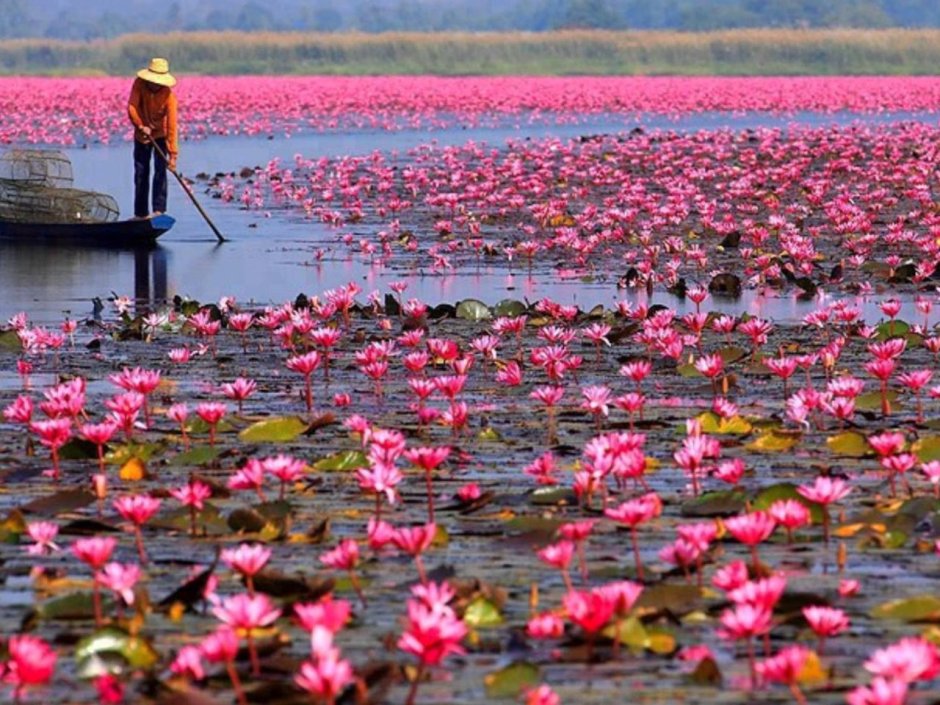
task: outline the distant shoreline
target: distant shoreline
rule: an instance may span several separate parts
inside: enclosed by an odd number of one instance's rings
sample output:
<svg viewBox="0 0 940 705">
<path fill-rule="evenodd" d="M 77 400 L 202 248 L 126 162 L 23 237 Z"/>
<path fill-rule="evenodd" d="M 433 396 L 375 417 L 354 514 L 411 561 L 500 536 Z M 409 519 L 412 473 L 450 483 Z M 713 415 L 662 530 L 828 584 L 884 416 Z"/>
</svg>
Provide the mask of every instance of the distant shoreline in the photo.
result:
<svg viewBox="0 0 940 705">
<path fill-rule="evenodd" d="M 933 75 L 940 73 L 940 29 L 830 30 L 746 29 L 702 33 L 576 30 L 540 33 L 353 33 L 331 34 L 293 33 L 186 32 L 159 35 L 129 34 L 114 39 L 85 42 L 41 39 L 0 40 L 0 75 L 128 75 L 156 54 L 170 57 L 176 70 L 190 74 L 367 75 L 403 74 L 472 75 Z"/>
</svg>

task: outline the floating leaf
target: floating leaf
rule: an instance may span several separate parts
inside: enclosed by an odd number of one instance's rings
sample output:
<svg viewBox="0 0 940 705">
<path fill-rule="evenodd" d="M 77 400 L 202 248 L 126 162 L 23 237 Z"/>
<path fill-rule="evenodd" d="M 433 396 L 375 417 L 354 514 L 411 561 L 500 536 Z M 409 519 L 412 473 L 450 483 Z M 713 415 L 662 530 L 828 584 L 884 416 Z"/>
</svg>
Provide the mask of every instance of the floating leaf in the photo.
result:
<svg viewBox="0 0 940 705">
<path fill-rule="evenodd" d="M 877 606 L 871 611 L 871 616 L 875 618 L 894 619 L 912 622 L 933 622 L 940 621 L 940 597 L 933 594 L 924 594 L 915 596 L 888 601 Z"/>
<path fill-rule="evenodd" d="M 609 638 L 618 640 L 622 645 L 626 646 L 635 652 L 645 649 L 648 643 L 648 633 L 642 622 L 635 616 L 631 616 L 605 628 L 603 634 Z"/>
<path fill-rule="evenodd" d="M 831 452 L 842 456 L 858 458 L 868 455 L 872 450 L 864 435 L 853 431 L 846 431 L 827 438 L 826 443 Z"/>
<path fill-rule="evenodd" d="M 242 430 L 238 435 L 240 441 L 248 443 L 277 443 L 290 442 L 304 433 L 310 428 L 310 424 L 295 416 L 281 417 L 262 420 Z"/>
<path fill-rule="evenodd" d="M 117 654 L 133 669 L 150 669 L 158 660 L 158 655 L 148 641 L 138 636 L 132 636 L 123 630 L 112 627 L 106 627 L 82 639 L 76 646 L 75 659 L 80 662 L 92 657 L 110 653 Z"/>
<path fill-rule="evenodd" d="M 149 460 L 156 454 L 164 448 L 159 444 L 131 444 L 116 447 L 105 455 L 105 461 L 110 464 L 118 465 L 122 465 L 132 458 L 137 458 L 145 462 Z"/>
<path fill-rule="evenodd" d="M 710 657 L 705 657 L 699 661 L 696 667 L 689 677 L 692 682 L 699 685 L 719 686 L 722 682 L 723 678 L 720 670 L 714 659 Z"/>
<path fill-rule="evenodd" d="M 73 489 L 60 491 L 48 496 L 38 498 L 19 507 L 19 511 L 25 514 L 35 514 L 45 516 L 53 516 L 74 511 L 87 506 L 95 501 L 96 497 L 92 492 L 84 489 Z"/>
<path fill-rule="evenodd" d="M 669 584 L 661 583 L 646 588 L 640 596 L 636 604 L 637 608 L 643 608 L 655 610 L 668 610 L 677 614 L 683 614 L 694 610 L 701 596 L 701 591 L 697 587 L 690 585 Z"/>
<path fill-rule="evenodd" d="M 809 509 L 813 524 L 822 524 L 824 507 L 817 503 L 811 501 L 799 494 L 795 485 L 791 483 L 778 483 L 762 489 L 753 502 L 753 508 L 759 510 L 768 510 L 771 505 L 777 501 L 784 500 L 795 500 Z"/>
<path fill-rule="evenodd" d="M 463 320 L 476 321 L 487 320 L 492 318 L 492 313 L 487 305 L 479 300 L 471 299 L 467 299 L 458 303 L 456 309 L 456 317 Z"/>
<path fill-rule="evenodd" d="M 89 441 L 79 438 L 73 438 L 59 450 L 59 458 L 63 460 L 78 460 L 97 459 L 98 455 L 97 450 L 97 446 Z"/>
<path fill-rule="evenodd" d="M 688 378 L 704 378 L 704 376 L 691 362 L 676 366 L 676 371 L 680 376 Z"/>
<path fill-rule="evenodd" d="M 528 688 L 537 685 L 539 680 L 539 668 L 534 664 L 527 662 L 515 662 L 497 671 L 483 676 L 487 698 L 499 698 L 515 699 Z"/>
<path fill-rule="evenodd" d="M 910 331 L 910 325 L 904 321 L 898 320 L 885 322 L 876 327 L 878 341 L 883 341 L 893 337 L 905 337 Z"/>
<path fill-rule="evenodd" d="M 147 473 L 145 464 L 140 458 L 132 457 L 125 462 L 120 468 L 119 473 L 119 478 L 126 482 L 138 482 L 144 479 Z"/>
<path fill-rule="evenodd" d="M 90 619 L 94 616 L 93 594 L 89 592 L 74 592 L 45 602 L 37 608 L 37 614 L 41 619 L 70 621 Z"/>
<path fill-rule="evenodd" d="M 792 433 L 780 431 L 771 431 L 763 434 L 746 446 L 747 449 L 757 452 L 766 452 L 773 453 L 786 451 L 792 448 L 799 443 L 801 436 L 799 433 Z"/>
<path fill-rule="evenodd" d="M 921 463 L 925 463 L 940 459 L 940 436 L 929 436 L 919 439 L 912 445 L 911 450 L 917 457 Z"/>
<path fill-rule="evenodd" d="M 526 313 L 527 307 L 524 303 L 517 300 L 513 300 L 505 299 L 496 304 L 493 310 L 493 314 L 498 317 L 517 317 Z"/>
<path fill-rule="evenodd" d="M 186 467 L 206 465 L 213 462 L 221 455 L 222 451 L 220 448 L 206 445 L 193 446 L 190 450 L 178 454 L 169 461 L 170 466 L 179 466 Z"/>
<path fill-rule="evenodd" d="M 668 655 L 673 653 L 676 649 L 677 644 L 675 636 L 661 627 L 652 627 L 648 629 L 648 637 L 645 646 L 649 651 L 659 655 Z"/>
<path fill-rule="evenodd" d="M 483 442 L 498 442 L 502 440 L 502 436 L 494 429 L 490 426 L 488 426 L 478 432 L 477 439 Z"/>
<path fill-rule="evenodd" d="M 753 427 L 748 421 L 739 415 L 729 418 L 723 418 L 713 412 L 709 411 L 701 414 L 696 418 L 702 423 L 702 432 L 717 435 L 746 435 L 752 431 Z"/>
<path fill-rule="evenodd" d="M 747 356 L 748 352 L 742 348 L 735 346 L 727 346 L 719 349 L 717 354 L 721 357 L 725 365 L 729 365 L 742 359 Z"/>
<path fill-rule="evenodd" d="M 313 464 L 313 470 L 331 472 L 341 472 L 350 471 L 370 466 L 368 460 L 363 451 L 357 450 L 351 450 L 338 453 L 322 459 Z"/>
<path fill-rule="evenodd" d="M 8 330 L 0 332 L 0 350 L 11 352 L 19 352 L 22 348 L 22 344 L 15 330 Z"/>
<path fill-rule="evenodd" d="M 740 513 L 745 507 L 747 499 L 745 492 L 740 489 L 707 492 L 697 497 L 683 502 L 680 512 L 683 517 L 703 517 L 730 516 Z"/>
<path fill-rule="evenodd" d="M 551 506 L 561 504 L 575 504 L 577 501 L 577 495 L 571 488 L 556 486 L 548 486 L 546 487 L 540 487 L 532 491 L 530 496 L 532 504 L 539 506 Z"/>
<path fill-rule="evenodd" d="M 484 597 L 480 596 L 475 599 L 467 605 L 463 617 L 463 621 L 469 626 L 476 629 L 500 626 L 504 621 L 503 617 L 498 608 L 494 603 Z"/>
<path fill-rule="evenodd" d="M 813 650 L 809 651 L 802 667 L 797 677 L 797 682 L 802 685 L 807 686 L 819 686 L 829 681 L 830 675 L 828 669 L 824 668 L 817 653 Z"/>
<path fill-rule="evenodd" d="M 882 399 L 880 391 L 873 391 L 859 395 L 855 400 L 855 409 L 861 411 L 881 411 L 882 405 Z M 894 409 L 900 408 L 900 396 L 898 392 L 890 390 L 886 394 L 890 407 Z"/>
</svg>

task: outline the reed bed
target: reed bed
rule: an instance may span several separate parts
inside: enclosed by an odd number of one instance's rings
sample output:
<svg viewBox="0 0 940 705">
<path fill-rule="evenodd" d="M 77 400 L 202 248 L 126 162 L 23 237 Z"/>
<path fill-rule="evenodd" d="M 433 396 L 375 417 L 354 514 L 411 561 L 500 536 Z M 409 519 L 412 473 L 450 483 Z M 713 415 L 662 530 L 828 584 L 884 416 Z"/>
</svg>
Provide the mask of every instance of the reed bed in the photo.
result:
<svg viewBox="0 0 940 705">
<path fill-rule="evenodd" d="M 345 33 L 341 34 L 208 32 L 126 35 L 115 39 L 84 42 L 37 39 L 0 41 L 0 74 L 122 75 L 137 69 L 153 55 L 169 55 L 178 71 L 196 74 L 301 74 L 578 75 L 804 75 L 935 74 L 940 63 L 940 30 L 850 30 L 751 29 L 702 33 L 606 31 L 565 31 L 546 33 Z"/>
</svg>

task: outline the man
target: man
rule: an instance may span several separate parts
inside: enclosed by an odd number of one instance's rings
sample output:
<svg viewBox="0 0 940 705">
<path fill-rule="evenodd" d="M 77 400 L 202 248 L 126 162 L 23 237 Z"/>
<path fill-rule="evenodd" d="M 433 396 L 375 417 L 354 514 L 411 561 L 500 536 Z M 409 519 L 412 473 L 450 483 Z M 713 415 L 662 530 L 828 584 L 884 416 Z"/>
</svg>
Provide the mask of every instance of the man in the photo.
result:
<svg viewBox="0 0 940 705">
<path fill-rule="evenodd" d="M 153 216 L 166 212 L 167 196 L 167 166 L 175 172 L 178 153 L 177 115 L 177 100 L 171 89 L 176 83 L 176 79 L 170 74 L 168 61 L 163 58 L 153 58 L 147 68 L 139 71 L 132 87 L 128 105 L 128 115 L 135 129 L 134 158 L 134 174 L 135 192 L 134 209 L 136 218 L 147 218 L 152 214 L 148 205 L 150 185 L 150 163 L 153 158 L 154 172 L 152 187 Z M 168 156 L 169 164 L 164 161 L 161 153 Z"/>
</svg>

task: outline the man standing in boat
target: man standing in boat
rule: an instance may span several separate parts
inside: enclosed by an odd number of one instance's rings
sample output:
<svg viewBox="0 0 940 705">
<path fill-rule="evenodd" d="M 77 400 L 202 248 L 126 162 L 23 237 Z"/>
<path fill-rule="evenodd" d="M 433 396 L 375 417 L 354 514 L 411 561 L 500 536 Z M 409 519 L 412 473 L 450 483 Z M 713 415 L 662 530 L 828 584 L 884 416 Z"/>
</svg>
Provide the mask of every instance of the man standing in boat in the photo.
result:
<svg viewBox="0 0 940 705">
<path fill-rule="evenodd" d="M 176 79 L 170 74 L 168 61 L 163 58 L 153 58 L 147 68 L 139 71 L 133 84 L 128 104 L 128 115 L 135 129 L 134 152 L 134 178 L 135 190 L 134 209 L 136 218 L 145 218 L 165 212 L 167 205 L 167 167 L 175 172 L 178 153 L 177 100 L 171 89 L 176 83 Z M 150 175 L 151 159 L 154 167 L 152 187 L 152 214 L 149 207 Z M 167 156 L 169 163 L 165 162 L 163 155 Z"/>
</svg>

